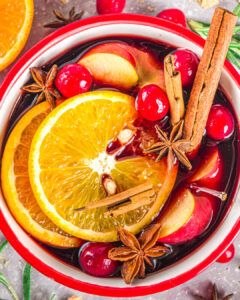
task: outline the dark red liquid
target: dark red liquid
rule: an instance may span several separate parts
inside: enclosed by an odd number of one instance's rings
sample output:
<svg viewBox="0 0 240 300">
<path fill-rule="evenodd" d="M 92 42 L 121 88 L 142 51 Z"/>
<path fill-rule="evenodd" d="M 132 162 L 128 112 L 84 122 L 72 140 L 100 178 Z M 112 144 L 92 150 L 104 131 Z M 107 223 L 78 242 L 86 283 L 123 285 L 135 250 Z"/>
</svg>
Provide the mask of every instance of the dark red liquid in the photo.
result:
<svg viewBox="0 0 240 300">
<path fill-rule="evenodd" d="M 169 256 L 153 260 L 155 268 L 154 272 L 164 267 L 172 264 L 185 256 L 200 245 L 211 233 L 216 227 L 226 211 L 229 202 L 219 202 L 219 207 L 218 214 L 213 218 L 212 222 L 206 231 L 200 236 L 188 242 L 181 245 L 171 247 L 172 251 Z M 121 151 L 117 153 L 116 159 L 122 159 L 129 157 L 140 155 L 145 155 L 140 146 L 140 137 L 142 133 L 142 129 L 154 137 L 156 133 L 153 127 L 157 124 L 166 131 L 169 127 L 169 117 L 167 116 L 160 122 L 153 122 L 137 119 L 134 124 L 138 130 L 134 139 L 131 143 L 122 148 L 118 141 L 114 141 L 110 142 L 107 148 L 107 152 L 111 154 L 117 151 L 121 148 Z M 228 195 L 228 199 L 231 199 L 232 192 L 236 177 L 237 136 L 237 128 L 231 138 L 223 142 L 218 145 L 220 151 L 224 159 L 225 168 L 223 182 L 223 189 Z M 63 56 L 51 62 L 43 68 L 48 71 L 54 62 L 60 67 L 68 63 L 78 61 L 81 56 L 86 52 L 88 48 L 95 44 L 106 42 L 106 40 L 95 43 L 90 43 L 75 48 L 68 52 Z M 114 39 L 114 41 L 118 40 L 122 40 L 132 45 L 142 48 L 146 48 L 150 49 L 160 61 L 163 61 L 164 56 L 174 49 L 168 46 L 151 42 L 131 39 Z M 36 96 L 29 94 L 24 94 L 19 100 L 12 113 L 9 125 L 9 132 L 19 118 L 23 114 L 31 107 L 35 104 Z M 78 261 L 79 249 L 57 249 L 44 245 L 52 254 L 69 263 L 79 267 Z M 201 150 L 193 162 L 194 166 L 200 158 L 201 154 L 206 150 L 206 147 L 210 147 L 217 143 L 205 137 L 201 146 Z M 216 95 L 214 103 L 221 103 L 228 107 L 233 114 L 233 110 L 229 103 L 220 89 L 219 89 Z M 176 189 L 189 174 L 185 169 L 181 167 L 175 187 Z M 186 104 L 189 97 L 189 91 L 185 90 L 184 93 Z M 132 90 L 130 94 L 135 97 L 137 92 L 136 90 Z M 104 87 L 95 85 L 93 89 L 99 89 Z M 153 271 L 147 268 L 148 273 Z M 108 88 L 113 89 L 105 86 L 104 89 Z M 237 120 L 234 125 L 237 126 Z"/>
</svg>

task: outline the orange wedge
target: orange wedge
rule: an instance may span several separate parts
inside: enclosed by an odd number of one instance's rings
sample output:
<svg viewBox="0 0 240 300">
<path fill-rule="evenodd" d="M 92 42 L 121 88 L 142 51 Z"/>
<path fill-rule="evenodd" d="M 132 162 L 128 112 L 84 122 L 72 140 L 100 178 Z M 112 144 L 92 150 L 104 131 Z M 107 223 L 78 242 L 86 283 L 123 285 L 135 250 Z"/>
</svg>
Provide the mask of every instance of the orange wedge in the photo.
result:
<svg viewBox="0 0 240 300">
<path fill-rule="evenodd" d="M 4 69 L 14 61 L 24 47 L 26 43 L 31 29 L 34 12 L 34 7 L 33 0 L 0 0 L 0 71 Z"/>
<path fill-rule="evenodd" d="M 149 158 L 140 156 L 117 161 L 113 155 L 109 155 L 106 151 L 107 146 L 111 140 L 115 139 L 124 127 L 135 120 L 136 114 L 133 97 L 122 93 L 110 91 L 96 91 L 79 95 L 65 102 L 51 112 L 42 123 L 33 138 L 29 158 L 29 173 L 31 185 L 38 203 L 46 215 L 59 227 L 70 234 L 91 241 L 108 242 L 117 240 L 117 226 L 123 226 L 133 233 L 137 233 L 155 218 L 167 199 L 176 179 L 177 169 L 176 165 L 169 171 L 165 160 L 156 162 Z M 109 174 L 115 182 L 120 192 L 149 181 L 160 191 L 155 202 L 124 213 L 116 217 L 106 216 L 106 207 L 80 211 L 75 210 L 93 202 L 100 201 L 106 196 L 102 183 L 102 174 Z"/>
<path fill-rule="evenodd" d="M 43 242 L 52 246 L 65 248 L 76 247 L 82 244 L 80 240 L 65 233 L 51 222 L 41 210 L 35 199 L 30 185 L 28 173 L 28 158 L 31 142 L 34 134 L 40 124 L 50 111 L 49 103 L 45 102 L 36 106 L 27 112 L 20 120 L 12 131 L 5 147 L 2 161 L 1 180 L 2 187 L 5 199 L 14 217 L 23 228 L 35 238 Z"/>
</svg>

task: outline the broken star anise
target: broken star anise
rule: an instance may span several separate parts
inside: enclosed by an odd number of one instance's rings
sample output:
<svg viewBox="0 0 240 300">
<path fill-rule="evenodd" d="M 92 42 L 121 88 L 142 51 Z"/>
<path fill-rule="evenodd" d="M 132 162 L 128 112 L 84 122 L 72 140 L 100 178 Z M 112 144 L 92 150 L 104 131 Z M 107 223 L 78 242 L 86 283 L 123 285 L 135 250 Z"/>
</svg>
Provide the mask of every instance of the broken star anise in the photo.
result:
<svg viewBox="0 0 240 300">
<path fill-rule="evenodd" d="M 216 285 L 214 284 L 212 288 L 211 297 L 209 300 L 231 300 L 233 296 L 233 294 L 228 294 L 230 295 L 225 296 L 222 298 L 220 298 Z M 207 300 L 209 299 L 202 296 L 198 295 L 194 295 L 195 299 L 198 300 Z"/>
<path fill-rule="evenodd" d="M 54 80 L 57 74 L 58 69 L 57 65 L 53 65 L 49 71 L 48 73 L 44 72 L 41 68 L 37 68 L 35 67 L 30 69 L 31 74 L 34 81 L 32 84 L 22 87 L 22 90 L 26 92 L 39 94 L 37 98 L 36 104 L 40 103 L 46 100 L 50 103 L 50 104 L 53 109 L 56 105 L 55 104 L 56 99 L 60 99 L 61 95 L 58 91 L 54 86 Z"/>
<path fill-rule="evenodd" d="M 81 11 L 78 13 L 75 12 L 75 7 L 72 7 L 68 14 L 68 17 L 64 16 L 62 12 L 58 10 L 57 9 L 53 10 L 53 12 L 56 18 L 57 19 L 53 21 L 44 25 L 45 28 L 59 28 L 66 25 L 78 20 L 82 19 L 82 17 L 84 13 L 84 11 Z"/>
<path fill-rule="evenodd" d="M 127 284 L 130 284 L 136 277 L 143 278 L 145 277 L 146 264 L 153 268 L 153 264 L 150 258 L 160 257 L 166 254 L 170 253 L 171 250 L 165 246 L 157 245 L 156 244 L 161 228 L 160 224 L 155 224 L 146 229 L 140 236 L 138 240 L 134 235 L 123 228 L 118 228 L 119 237 L 124 246 L 114 248 L 109 251 L 108 256 L 110 259 L 123 262 L 121 273 L 123 278 Z"/>
<path fill-rule="evenodd" d="M 169 138 L 167 135 L 157 124 L 155 127 L 158 137 L 160 141 L 157 142 L 152 145 L 147 149 L 143 152 L 148 153 L 157 153 L 158 155 L 156 159 L 156 161 L 158 161 L 162 159 L 165 155 L 168 155 L 168 163 L 171 164 L 174 162 L 174 153 L 177 158 L 186 168 L 190 170 L 192 167 L 190 162 L 186 155 L 185 151 L 183 150 L 186 146 L 186 144 L 190 142 L 189 141 L 182 139 L 183 129 L 183 121 L 181 121 L 174 125 L 170 133 Z"/>
</svg>

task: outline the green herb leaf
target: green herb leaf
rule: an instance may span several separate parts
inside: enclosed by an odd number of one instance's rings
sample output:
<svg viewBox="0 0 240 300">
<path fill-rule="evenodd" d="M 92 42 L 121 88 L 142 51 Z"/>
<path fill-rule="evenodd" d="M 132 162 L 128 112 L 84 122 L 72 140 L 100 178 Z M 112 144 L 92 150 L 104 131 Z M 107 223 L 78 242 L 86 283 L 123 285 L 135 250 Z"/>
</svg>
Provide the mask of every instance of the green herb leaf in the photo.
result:
<svg viewBox="0 0 240 300">
<path fill-rule="evenodd" d="M 50 300 L 56 300 L 56 294 L 54 293 L 53 292 L 49 299 Z"/>
<path fill-rule="evenodd" d="M 19 298 L 16 292 L 11 285 L 8 280 L 4 275 L 3 273 L 0 273 L 0 284 L 1 284 L 8 290 L 11 295 L 13 299 L 14 300 L 19 300 Z"/>
<path fill-rule="evenodd" d="M 230 49 L 227 54 L 227 59 L 230 61 L 240 69 L 240 60 L 236 58 L 236 57 Z"/>
<path fill-rule="evenodd" d="M 240 33 L 240 25 L 236 25 L 234 29 L 234 34 Z"/>
<path fill-rule="evenodd" d="M 240 4 L 238 4 L 233 11 L 233 13 L 237 15 L 239 18 L 240 16 Z"/>
<path fill-rule="evenodd" d="M 23 272 L 23 294 L 24 300 L 30 300 L 31 298 L 31 266 L 28 264 L 26 264 Z"/>
<path fill-rule="evenodd" d="M 2 242 L 0 246 L 0 252 L 2 252 L 5 247 L 8 243 L 8 241 L 6 240 Z"/>
</svg>

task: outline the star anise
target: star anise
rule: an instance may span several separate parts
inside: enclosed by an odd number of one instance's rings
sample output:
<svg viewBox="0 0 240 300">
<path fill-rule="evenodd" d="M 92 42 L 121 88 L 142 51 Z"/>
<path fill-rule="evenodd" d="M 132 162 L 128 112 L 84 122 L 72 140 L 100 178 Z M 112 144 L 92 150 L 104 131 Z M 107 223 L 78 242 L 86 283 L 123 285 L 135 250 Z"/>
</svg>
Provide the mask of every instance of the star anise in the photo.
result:
<svg viewBox="0 0 240 300">
<path fill-rule="evenodd" d="M 220 298 L 216 285 L 214 284 L 212 288 L 211 297 L 209 300 L 231 300 L 233 296 L 233 294 L 228 294 L 230 295 L 225 296 L 222 298 Z M 198 300 L 207 300 L 209 299 L 202 296 L 198 295 L 194 295 L 195 299 Z"/>
<path fill-rule="evenodd" d="M 119 247 L 111 249 L 108 254 L 110 259 L 123 262 L 121 273 L 123 278 L 127 284 L 130 284 L 136 277 L 143 278 L 145 277 L 146 264 L 153 268 L 153 264 L 150 258 L 160 257 L 166 254 L 170 253 L 170 249 L 164 246 L 159 245 L 155 245 L 157 241 L 161 228 L 160 224 L 155 224 L 146 229 L 140 236 L 138 240 L 134 235 L 123 228 L 118 228 L 119 237 L 124 246 Z"/>
<path fill-rule="evenodd" d="M 84 13 L 84 11 L 81 11 L 78 13 L 75 12 L 75 7 L 72 7 L 68 14 L 68 17 L 64 16 L 62 12 L 58 10 L 57 9 L 53 10 L 53 12 L 56 18 L 56 20 L 46 24 L 44 24 L 45 29 L 46 28 L 59 28 L 66 25 L 78 20 L 82 19 L 82 17 Z"/>
<path fill-rule="evenodd" d="M 158 161 L 162 159 L 165 155 L 168 155 L 168 163 L 171 164 L 174 162 L 174 154 L 180 162 L 190 170 L 192 167 L 190 162 L 185 153 L 184 149 L 186 145 L 189 141 L 182 139 L 183 129 L 183 121 L 181 121 L 174 125 L 170 133 L 169 138 L 167 135 L 157 124 L 155 127 L 158 137 L 160 141 L 157 142 L 152 145 L 147 150 L 146 148 L 145 153 L 157 153 L 158 155 L 156 159 L 156 161 Z"/>
<path fill-rule="evenodd" d="M 31 74 L 34 81 L 34 83 L 27 85 L 22 88 L 22 90 L 26 92 L 39 94 L 37 98 L 36 104 L 45 101 L 45 100 L 49 102 L 52 107 L 55 107 L 55 100 L 61 98 L 61 94 L 58 91 L 54 86 L 54 80 L 57 74 L 58 69 L 57 65 L 53 65 L 49 71 L 48 73 L 44 72 L 41 68 L 37 68 L 35 67 L 30 69 Z"/>
</svg>

